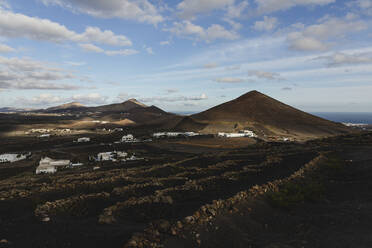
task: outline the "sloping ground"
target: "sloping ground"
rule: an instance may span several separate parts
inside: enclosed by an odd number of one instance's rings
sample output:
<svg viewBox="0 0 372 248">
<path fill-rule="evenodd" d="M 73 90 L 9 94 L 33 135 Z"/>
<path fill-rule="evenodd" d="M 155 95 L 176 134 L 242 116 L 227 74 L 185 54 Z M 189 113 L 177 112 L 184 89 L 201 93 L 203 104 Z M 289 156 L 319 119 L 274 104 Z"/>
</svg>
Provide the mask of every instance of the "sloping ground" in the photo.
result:
<svg viewBox="0 0 372 248">
<path fill-rule="evenodd" d="M 179 124 L 176 128 L 183 129 L 198 129 L 204 132 L 233 131 L 237 131 L 246 128 L 254 130 L 259 135 L 301 136 L 314 137 L 338 134 L 348 132 L 347 128 L 341 124 L 329 121 L 301 111 L 256 91 L 252 91 L 233 100 L 217 106 L 203 112 L 193 115 Z"/>
<path fill-rule="evenodd" d="M 67 171 L 48 176 L 38 176 L 27 174 L 0 181 L 0 238 L 8 241 L 7 245 L 13 247 L 122 247 L 134 233 L 142 231 L 151 222 L 155 222 L 161 219 L 170 221 L 188 216 L 204 205 L 216 199 L 227 198 L 254 185 L 288 176 L 314 157 L 316 153 L 301 146 L 293 146 L 288 144 L 272 152 L 271 146 L 224 153 L 191 157 L 177 162 L 156 164 L 142 164 L 132 167 L 117 165 L 101 171 L 91 171 L 79 172 Z"/>
<path fill-rule="evenodd" d="M 368 148 L 362 147 L 343 150 L 335 154 L 322 155 L 317 158 L 286 179 L 276 181 L 241 192 L 233 197 L 226 200 L 215 201 L 211 204 L 202 207 L 192 215 L 172 224 L 168 222 L 154 223 L 148 227 L 145 233 L 135 235 L 124 247 L 215 247 L 252 247 L 279 248 L 316 247 L 337 247 L 341 248 L 354 247 L 372 247 L 372 241 L 372 200 L 370 190 L 372 183 L 370 179 L 372 175 L 372 148 L 370 139 Z"/>
</svg>

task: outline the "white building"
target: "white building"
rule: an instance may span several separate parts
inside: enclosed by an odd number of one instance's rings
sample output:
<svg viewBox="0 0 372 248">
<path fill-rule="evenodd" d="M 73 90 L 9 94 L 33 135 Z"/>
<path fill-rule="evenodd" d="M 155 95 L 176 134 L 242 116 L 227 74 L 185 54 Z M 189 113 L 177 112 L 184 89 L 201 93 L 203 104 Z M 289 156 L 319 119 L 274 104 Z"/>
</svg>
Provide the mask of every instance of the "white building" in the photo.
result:
<svg viewBox="0 0 372 248">
<path fill-rule="evenodd" d="M 166 137 L 167 136 L 166 132 L 157 132 L 159 133 L 154 133 L 153 136 L 155 138 Z"/>
<path fill-rule="evenodd" d="M 185 132 L 185 134 L 184 132 L 185 136 L 192 137 L 192 136 L 196 136 L 201 135 L 199 133 L 191 132 Z"/>
<path fill-rule="evenodd" d="M 124 142 L 134 142 L 135 140 L 134 136 L 131 134 L 127 134 L 129 135 L 125 135 L 123 136 L 121 141 Z"/>
<path fill-rule="evenodd" d="M 228 133 L 220 132 L 218 133 L 218 137 L 232 138 L 245 137 L 257 137 L 257 135 L 252 131 L 248 130 L 244 130 L 239 133 Z"/>
<path fill-rule="evenodd" d="M 77 142 L 79 143 L 90 142 L 90 138 L 88 137 L 81 137 L 83 138 L 78 138 Z"/>
<path fill-rule="evenodd" d="M 1 154 L 0 157 L 0 163 L 3 163 L 10 162 L 10 163 L 26 159 L 27 157 L 31 155 L 31 153 L 26 153 L 28 154 Z"/>
<path fill-rule="evenodd" d="M 43 134 L 38 137 L 40 138 L 48 138 L 52 135 L 48 134 Z"/>
<path fill-rule="evenodd" d="M 45 157 L 40 160 L 39 165 L 36 169 L 36 174 L 47 173 L 54 173 L 58 171 L 56 169 L 70 166 L 70 160 L 55 160 L 51 158 L 47 157 Z"/>
<path fill-rule="evenodd" d="M 257 137 L 257 136 L 253 131 L 249 130 L 242 130 L 241 132 L 245 134 L 246 134 L 247 137 Z"/>
<path fill-rule="evenodd" d="M 82 163 L 71 163 L 70 166 L 72 168 L 79 167 L 85 165 Z"/>
<path fill-rule="evenodd" d="M 189 136 L 187 137 L 195 136 L 199 135 L 199 133 L 191 132 L 157 132 L 159 133 L 154 133 L 153 136 L 155 138 L 168 137 Z"/>
<path fill-rule="evenodd" d="M 125 152 L 118 152 L 114 151 L 112 152 L 107 152 L 99 153 L 97 156 L 97 161 L 111 161 L 116 162 L 118 160 L 123 159 L 129 155 Z"/>
</svg>

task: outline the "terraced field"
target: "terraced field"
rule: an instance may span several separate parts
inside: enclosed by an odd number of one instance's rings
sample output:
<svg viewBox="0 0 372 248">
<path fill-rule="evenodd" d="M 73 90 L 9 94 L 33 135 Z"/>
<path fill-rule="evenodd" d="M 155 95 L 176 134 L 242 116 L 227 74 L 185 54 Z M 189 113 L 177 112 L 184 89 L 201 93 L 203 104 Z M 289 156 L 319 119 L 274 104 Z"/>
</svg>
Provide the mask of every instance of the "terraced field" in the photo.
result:
<svg viewBox="0 0 372 248">
<path fill-rule="evenodd" d="M 152 222 L 179 220 L 190 215 L 202 206 L 218 199 L 226 199 L 243 190 L 247 190 L 252 186 L 288 176 L 318 155 L 318 146 L 282 144 L 276 145 L 272 144 L 258 145 L 249 148 L 202 155 L 184 154 L 184 158 L 170 163 L 156 163 L 151 161 L 133 166 L 112 166 L 99 171 L 88 170 L 76 171 L 66 171 L 51 175 L 38 176 L 29 174 L 0 180 L 0 238 L 9 241 L 6 245 L 13 247 L 123 247 L 135 232 L 141 232 Z"/>
</svg>

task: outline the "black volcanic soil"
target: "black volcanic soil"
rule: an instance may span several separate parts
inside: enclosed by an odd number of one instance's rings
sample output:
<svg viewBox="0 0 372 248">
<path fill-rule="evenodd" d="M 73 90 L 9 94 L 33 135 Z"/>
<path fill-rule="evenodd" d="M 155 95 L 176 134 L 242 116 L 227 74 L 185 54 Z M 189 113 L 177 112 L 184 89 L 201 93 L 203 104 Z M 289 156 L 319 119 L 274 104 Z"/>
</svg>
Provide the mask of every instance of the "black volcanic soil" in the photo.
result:
<svg viewBox="0 0 372 248">
<path fill-rule="evenodd" d="M 249 148 L 217 150 L 209 149 L 209 155 L 184 153 L 169 151 L 167 147 L 157 147 L 145 144 L 125 144 L 115 147 L 101 146 L 97 143 L 78 145 L 68 145 L 66 136 L 52 140 L 32 144 L 33 160 L 26 163 L 0 165 L 0 174 L 7 173 L 8 177 L 0 177 L 0 238 L 9 241 L 3 244 L 12 247 L 104 247 L 122 247 L 135 232 L 140 232 L 152 221 L 163 219 L 171 221 L 188 216 L 201 206 L 214 200 L 227 198 L 253 185 L 288 176 L 314 157 L 317 152 L 315 147 L 309 148 L 302 145 L 284 144 L 261 144 Z M 115 150 L 134 151 L 145 156 L 147 160 L 128 164 L 98 163 L 89 163 L 85 157 L 87 165 L 80 169 L 61 171 L 54 175 L 33 175 L 38 160 L 42 154 L 64 157 L 70 154 L 79 158 L 102 151 Z M 10 147 L 27 150 L 13 139 L 7 141 Z M 102 166 L 101 170 L 93 171 L 92 168 L 97 165 Z M 51 219 L 47 222 L 40 221 L 46 217 Z"/>
<path fill-rule="evenodd" d="M 81 135 L 53 136 L 48 140 L 30 136 L 0 136 L 0 154 L 10 152 L 32 152 L 32 159 L 9 164 L 0 164 L 0 247 L 123 247 L 135 233 L 141 233 L 152 223 L 174 223 L 192 214 L 200 208 L 216 200 L 230 198 L 239 192 L 248 190 L 257 184 L 264 184 L 277 179 L 283 179 L 297 171 L 321 152 L 328 151 L 344 151 L 345 156 L 351 154 L 347 159 L 370 159 L 362 155 L 370 151 L 372 137 L 368 134 L 357 134 L 301 143 L 282 142 L 272 143 L 249 139 L 229 145 L 232 140 L 215 139 L 211 136 L 206 138 L 157 140 L 147 143 L 115 144 L 124 134 L 132 133 L 137 137 L 148 138 L 150 134 L 166 125 L 175 124 L 180 117 L 166 113 L 154 106 L 129 109 L 128 112 L 138 116 L 138 121 L 146 122 L 152 118 L 153 124 L 125 127 L 123 132 L 106 133 L 92 132 L 87 135 L 93 140 L 85 145 L 71 142 Z M 31 127 L 37 124 L 44 125 L 59 125 L 77 117 L 71 115 L 51 116 L 26 116 L 16 115 L 0 115 L 0 129 L 6 127 L 4 133 L 26 124 Z M 42 156 L 85 162 L 84 167 L 73 169 L 64 169 L 53 175 L 34 175 L 35 169 Z M 101 162 L 89 161 L 88 157 L 98 153 L 112 150 L 133 152 L 144 160 L 123 163 Z M 237 245 L 244 244 L 246 229 L 238 225 L 240 232 L 236 239 Z M 265 215 L 274 217 L 283 213 L 267 205 Z M 366 184 L 355 172 L 355 180 L 351 174 L 351 182 L 357 181 L 355 190 Z M 339 184 L 335 184 L 340 192 L 346 191 Z M 369 175 L 367 164 L 363 174 Z M 105 113 L 105 115 L 117 115 L 118 113 Z M 102 167 L 98 170 L 92 170 L 97 166 Z M 235 229 L 226 228 L 226 233 L 230 231 Z M 264 247 L 259 242 L 257 247 Z"/>
<path fill-rule="evenodd" d="M 370 190 L 372 186 L 371 178 L 372 174 L 372 135 L 368 134 L 361 139 L 354 137 L 334 139 L 331 143 L 338 142 L 338 147 L 335 152 L 326 154 L 325 162 L 321 162 L 318 168 L 302 177 L 276 182 L 261 188 L 257 187 L 254 192 L 259 192 L 263 196 L 246 198 L 237 196 L 232 200 L 205 206 L 206 210 L 200 220 L 195 219 L 196 213 L 203 213 L 203 207 L 193 215 L 193 222 L 182 221 L 177 223 L 168 231 L 154 239 L 154 230 L 149 228 L 143 237 L 137 235 L 128 243 L 127 247 L 139 247 L 143 243 L 147 247 L 240 247 L 288 248 L 307 247 L 333 247 L 346 248 L 351 247 L 366 248 L 372 246 L 372 196 Z M 269 191 L 276 188 L 280 188 L 273 193 Z M 215 208 L 217 206 L 224 206 L 225 203 L 226 207 Z M 315 167 L 320 162 L 314 162 Z"/>
</svg>

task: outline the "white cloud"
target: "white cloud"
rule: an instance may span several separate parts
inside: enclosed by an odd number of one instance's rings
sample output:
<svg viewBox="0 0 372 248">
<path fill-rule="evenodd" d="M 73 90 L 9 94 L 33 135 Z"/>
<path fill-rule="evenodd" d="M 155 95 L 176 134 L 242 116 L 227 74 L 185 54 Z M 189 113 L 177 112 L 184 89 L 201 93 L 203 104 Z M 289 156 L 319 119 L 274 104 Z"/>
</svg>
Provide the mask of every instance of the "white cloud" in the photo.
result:
<svg viewBox="0 0 372 248">
<path fill-rule="evenodd" d="M 226 30 L 223 26 L 216 24 L 214 24 L 207 28 L 207 29 L 205 33 L 204 38 L 207 41 L 212 41 L 218 39 L 234 40 L 240 37 L 239 36 L 235 31 L 230 31 Z"/>
<path fill-rule="evenodd" d="M 181 96 L 169 97 L 165 97 L 159 96 L 161 97 L 156 97 L 142 98 L 138 100 L 141 102 L 182 102 L 195 101 L 199 101 L 208 99 L 207 95 L 204 93 L 199 96 Z"/>
<path fill-rule="evenodd" d="M 287 37 L 288 42 L 291 49 L 305 51 L 322 51 L 326 50 L 331 46 L 330 41 L 336 38 L 341 38 L 345 36 L 350 33 L 359 32 L 366 29 L 367 25 L 364 21 L 360 20 L 345 20 L 341 18 L 330 18 L 326 17 L 321 20 L 321 23 L 308 26 L 307 27 L 303 26 L 302 30 L 289 33 Z"/>
<path fill-rule="evenodd" d="M 252 77 L 263 78 L 261 79 L 272 80 L 284 80 L 280 75 L 279 73 L 270 72 L 255 70 L 252 70 L 248 71 L 248 76 Z"/>
<path fill-rule="evenodd" d="M 95 45 L 91 44 L 80 44 L 78 45 L 86 51 L 99 53 L 103 53 L 104 51 L 103 49 Z"/>
<path fill-rule="evenodd" d="M 185 0 L 183 1 L 177 5 L 177 9 L 180 10 L 180 17 L 188 19 L 192 18 L 197 14 L 202 13 L 206 13 L 214 10 L 224 8 L 229 5 L 234 4 L 234 0 Z"/>
<path fill-rule="evenodd" d="M 167 89 L 165 90 L 167 94 L 171 94 L 176 93 L 180 90 L 177 89 Z"/>
<path fill-rule="evenodd" d="M 100 95 L 99 93 L 90 93 L 88 94 L 78 94 L 71 97 L 64 97 L 58 96 L 51 94 L 41 94 L 37 96 L 35 96 L 31 98 L 21 97 L 17 97 L 17 99 L 18 105 L 27 106 L 38 106 L 42 108 L 44 108 L 48 107 L 52 105 L 63 104 L 70 102 L 78 102 L 80 103 L 89 105 L 94 104 L 103 104 L 107 103 L 108 97 Z"/>
<path fill-rule="evenodd" d="M 243 15 L 242 14 L 246 9 L 249 5 L 248 1 L 243 1 L 236 5 L 232 4 L 227 7 L 227 11 L 226 16 L 228 18 L 239 18 Z"/>
<path fill-rule="evenodd" d="M 161 40 L 160 45 L 165 46 L 166 45 L 170 45 L 170 41 L 162 41 Z"/>
<path fill-rule="evenodd" d="M 372 16 L 372 0 L 357 0 L 352 2 L 348 5 L 353 6 L 353 5 L 355 6 L 359 9 L 361 13 Z"/>
<path fill-rule="evenodd" d="M 274 29 L 275 29 L 278 24 L 278 22 L 277 18 L 273 17 L 270 17 L 264 16 L 264 20 L 260 21 L 256 21 L 253 27 L 255 30 L 260 31 L 270 31 Z"/>
<path fill-rule="evenodd" d="M 242 28 L 244 26 L 240 23 L 235 21 L 228 18 L 224 18 L 223 20 L 227 22 L 234 30 L 238 30 Z"/>
<path fill-rule="evenodd" d="M 80 94 L 74 95 L 71 97 L 71 101 L 74 101 L 79 102 L 85 104 L 102 104 L 107 103 L 108 97 L 106 96 L 102 96 L 101 94 L 97 93 L 91 93 L 89 94 Z M 70 101 L 69 99 L 68 101 Z"/>
<path fill-rule="evenodd" d="M 154 55 L 153 49 L 150 47 L 145 47 L 146 52 L 151 55 Z"/>
<path fill-rule="evenodd" d="M 96 27 L 87 27 L 83 33 L 79 34 L 58 23 L 45 19 L 35 17 L 31 17 L 21 14 L 14 13 L 7 11 L 0 10 L 0 35 L 5 37 L 16 38 L 27 38 L 35 40 L 40 40 L 59 43 L 67 41 L 78 42 L 94 42 L 102 44 L 117 46 L 131 46 L 132 42 L 124 35 L 115 35 L 112 31 L 108 30 L 103 31 Z"/>
<path fill-rule="evenodd" d="M 70 90 L 77 89 L 80 87 L 69 84 L 58 82 L 67 79 L 78 78 L 72 74 L 61 69 L 56 68 L 49 66 L 44 63 L 37 61 L 29 59 L 12 58 L 0 57 L 0 89 L 40 89 L 63 90 Z"/>
<path fill-rule="evenodd" d="M 317 39 L 312 37 L 307 37 L 302 34 L 303 33 L 297 32 L 293 32 L 288 35 L 288 40 L 290 44 L 289 48 L 293 50 L 304 51 L 324 51 L 328 49 L 329 47 L 330 46 Z"/>
<path fill-rule="evenodd" d="M 348 54 L 340 52 L 327 56 L 320 56 L 314 59 L 319 59 L 326 60 L 328 66 L 335 66 L 346 65 L 363 64 L 372 63 L 372 58 L 371 54 Z"/>
<path fill-rule="evenodd" d="M 0 10 L 3 9 L 10 9 L 11 8 L 9 4 L 6 0 L 0 0 Z"/>
<path fill-rule="evenodd" d="M 126 56 L 137 54 L 140 53 L 136 50 L 132 49 L 121 49 L 119 50 L 109 50 L 104 52 L 106 55 L 111 56 L 117 55 Z"/>
<path fill-rule="evenodd" d="M 4 44 L 0 44 L 0 53 L 5 53 L 14 52 L 15 50 L 15 49 L 9 46 Z"/>
<path fill-rule="evenodd" d="M 280 90 L 286 91 L 290 91 L 293 89 L 290 87 L 284 87 Z"/>
<path fill-rule="evenodd" d="M 210 63 L 205 64 L 204 63 L 203 68 L 208 69 L 213 69 L 218 67 L 218 64 L 214 62 L 212 62 Z"/>
<path fill-rule="evenodd" d="M 58 5 L 69 9 L 97 17 L 104 18 L 119 18 L 127 20 L 134 20 L 140 22 L 148 23 L 156 25 L 158 23 L 159 23 L 165 20 L 159 13 L 158 9 L 152 4 L 147 0 L 88 0 L 39 0 L 47 5 L 50 4 Z"/>
<path fill-rule="evenodd" d="M 301 6 L 314 5 L 312 6 L 318 5 L 322 6 L 323 5 L 327 5 L 336 2 L 336 0 L 255 0 L 255 1 L 257 5 L 257 10 L 259 14 L 267 13 L 271 13 L 276 11 L 285 10 L 289 9 L 296 6 Z"/>
<path fill-rule="evenodd" d="M 138 52 L 137 50 L 131 49 L 110 50 L 105 50 L 95 45 L 91 44 L 79 44 L 80 47 L 84 50 L 88 52 L 92 52 L 105 54 L 109 56 L 119 55 L 123 56 L 127 56 L 137 54 Z"/>
<path fill-rule="evenodd" d="M 20 104 L 20 105 L 27 106 L 48 106 L 52 104 L 59 104 L 63 102 L 63 100 L 61 97 L 50 94 L 40 94 L 39 96 L 35 96 L 30 99 L 22 97 L 18 97 L 17 100 Z"/>
<path fill-rule="evenodd" d="M 65 61 L 65 64 L 72 66 L 82 66 L 86 65 L 86 62 L 82 62 L 72 61 Z"/>
<path fill-rule="evenodd" d="M 101 30 L 97 27 L 87 27 L 84 33 L 83 33 L 75 38 L 77 41 L 88 42 L 94 42 L 102 44 L 110 45 L 115 46 L 131 46 L 132 42 L 126 37 L 122 35 L 115 35 L 112 31 L 108 30 L 103 31 Z"/>
<path fill-rule="evenodd" d="M 226 70 L 231 71 L 236 70 L 240 70 L 241 69 L 241 65 L 233 65 L 225 67 Z"/>
<path fill-rule="evenodd" d="M 218 78 L 213 81 L 215 81 L 219 83 L 240 83 L 245 81 L 244 79 L 238 78 L 226 77 L 222 77 L 224 78 Z"/>
<path fill-rule="evenodd" d="M 173 27 L 168 29 L 163 29 L 172 33 L 178 36 L 183 37 L 191 37 L 197 40 L 202 40 L 206 42 L 210 42 L 219 39 L 230 40 L 234 40 L 240 37 L 235 31 L 231 31 L 227 30 L 222 26 L 218 24 L 213 24 L 206 29 L 198 25 L 196 25 L 186 19 L 185 21 L 179 22 L 174 22 Z"/>
</svg>

